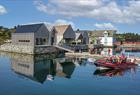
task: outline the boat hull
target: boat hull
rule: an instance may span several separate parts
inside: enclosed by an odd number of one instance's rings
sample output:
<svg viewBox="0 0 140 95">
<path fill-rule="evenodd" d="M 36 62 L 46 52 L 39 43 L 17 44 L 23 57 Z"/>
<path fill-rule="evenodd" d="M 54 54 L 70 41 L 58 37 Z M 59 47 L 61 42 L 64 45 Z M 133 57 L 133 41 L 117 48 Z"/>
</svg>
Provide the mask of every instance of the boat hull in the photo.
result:
<svg viewBox="0 0 140 95">
<path fill-rule="evenodd" d="M 134 66 L 136 66 L 136 64 L 129 62 L 118 64 L 120 63 L 115 63 L 115 64 L 107 62 L 100 61 L 96 61 L 95 63 L 94 61 L 94 65 L 98 68 L 97 69 L 102 67 L 102 68 L 115 69 L 121 69 L 130 68 Z"/>
</svg>

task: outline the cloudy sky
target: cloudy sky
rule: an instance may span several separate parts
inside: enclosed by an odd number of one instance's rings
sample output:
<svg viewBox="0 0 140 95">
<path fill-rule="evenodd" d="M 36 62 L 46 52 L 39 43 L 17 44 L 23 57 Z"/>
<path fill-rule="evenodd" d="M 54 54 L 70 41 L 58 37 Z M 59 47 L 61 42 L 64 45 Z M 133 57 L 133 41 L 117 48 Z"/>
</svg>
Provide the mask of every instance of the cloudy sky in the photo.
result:
<svg viewBox="0 0 140 95">
<path fill-rule="evenodd" d="M 19 24 L 33 23 L 40 22 L 46 22 L 53 25 L 58 24 L 72 24 L 73 28 L 75 29 L 79 28 L 80 29 L 90 30 L 101 29 L 117 29 L 119 33 L 130 32 L 139 33 L 140 31 L 140 0 L 0 0 L 0 25 L 3 26 L 8 27 L 12 27 Z"/>
</svg>

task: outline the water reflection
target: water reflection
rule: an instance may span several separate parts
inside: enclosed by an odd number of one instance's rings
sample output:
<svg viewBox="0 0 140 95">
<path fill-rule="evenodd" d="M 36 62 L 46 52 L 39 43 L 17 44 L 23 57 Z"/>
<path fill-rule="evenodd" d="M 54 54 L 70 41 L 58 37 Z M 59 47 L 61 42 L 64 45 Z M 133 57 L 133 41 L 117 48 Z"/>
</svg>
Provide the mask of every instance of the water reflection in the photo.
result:
<svg viewBox="0 0 140 95">
<path fill-rule="evenodd" d="M 111 69 L 97 70 L 99 69 L 95 70 L 94 75 L 101 76 L 107 76 L 111 77 L 116 76 L 121 76 L 125 75 L 126 72 L 130 72 L 131 74 L 135 74 L 136 72 L 136 67 L 130 67 L 132 68 L 124 69 Z"/>
<path fill-rule="evenodd" d="M 0 95 L 24 95 L 22 94 L 31 95 L 59 95 L 64 95 L 68 94 L 71 95 L 75 94 L 80 95 L 84 95 L 87 93 L 92 94 L 103 95 L 101 94 L 111 95 L 115 94 L 116 95 L 122 93 L 120 94 L 126 95 L 130 95 L 134 94 L 136 95 L 140 95 L 139 88 L 140 82 L 139 84 L 140 74 L 140 68 L 136 66 L 136 69 L 137 73 L 135 73 L 135 68 L 124 70 L 120 70 L 98 71 L 94 72 L 96 69 L 96 67 L 90 63 L 88 65 L 87 59 L 87 58 L 83 59 L 79 58 L 57 58 L 56 56 L 50 55 L 37 55 L 33 56 L 31 55 L 11 54 L 7 54 L 3 53 L 3 55 L 0 51 L 0 76 L 1 74 L 0 81 L 0 86 L 1 92 L 0 90 Z M 88 59 L 91 63 L 93 59 Z M 127 90 L 127 88 L 134 89 L 132 90 Z M 73 91 L 70 91 L 70 88 L 73 88 Z M 132 75 L 131 73 L 135 74 L 134 76 L 130 76 Z M 120 77 L 113 77 L 114 76 L 122 76 Z M 51 83 L 50 80 L 55 80 Z M 106 89 L 102 92 L 101 89 Z M 111 77 L 106 77 L 106 75 Z M 120 87 L 120 84 L 124 84 L 122 85 Z M 95 75 L 92 74 L 94 73 Z"/>
<path fill-rule="evenodd" d="M 88 63 L 88 59 L 82 58 L 74 58 L 76 57 L 70 58 L 58 58 L 54 57 L 54 58 L 45 57 L 49 55 L 34 55 L 36 56 L 31 55 L 15 54 L 16 55 L 12 55 L 11 60 L 11 67 L 13 71 L 17 74 L 25 77 L 37 82 L 42 83 L 43 83 L 48 80 L 54 80 L 56 76 L 58 77 L 71 78 L 72 75 L 77 65 L 78 66 L 86 66 L 88 64 L 93 65 L 93 69 L 94 67 L 94 65 L 89 62 Z M 95 70 L 94 75 L 103 76 L 107 76 L 111 77 L 116 76 L 122 76 L 127 72 L 131 71 L 132 72 L 130 73 L 135 72 L 135 67 L 130 67 L 132 68 L 126 69 L 108 70 Z"/>
<path fill-rule="evenodd" d="M 11 59 L 11 67 L 13 71 L 17 74 L 25 77 L 38 82 L 40 83 L 44 83 L 47 80 L 53 80 L 55 77 L 56 76 L 60 77 L 71 78 L 72 73 L 74 72 L 75 66 L 74 62 L 71 61 L 73 60 L 63 58 L 51 59 L 44 57 L 46 58 L 42 58 L 42 56 L 38 55 L 35 56 L 31 55 L 14 55 Z"/>
<path fill-rule="evenodd" d="M 27 78 L 32 80 L 36 82 L 43 83 L 46 81 L 53 80 L 54 80 L 58 77 L 66 78 L 68 79 L 76 76 L 72 76 L 74 72 L 77 73 L 76 71 L 80 69 L 75 70 L 76 69 L 76 66 L 85 66 L 85 71 L 81 71 L 91 73 L 91 69 L 93 74 L 93 71 L 95 76 L 96 75 L 99 76 L 111 76 L 109 77 L 118 76 L 122 76 L 127 72 L 135 73 L 135 67 L 130 68 L 128 69 L 110 70 L 101 70 L 103 71 L 96 70 L 95 73 L 94 71 L 95 69 L 96 68 L 93 64 L 94 59 L 92 58 L 75 58 L 77 57 L 69 58 L 58 58 L 54 55 L 34 55 L 17 54 L 13 54 L 9 53 L 7 54 L 3 53 L 2 55 L 0 52 L 0 55 L 6 56 L 7 57 L 8 55 L 11 60 L 11 68 L 14 73 L 21 76 L 24 76 L 24 78 Z M 86 66 L 89 65 L 91 66 Z M 92 77 L 92 74 L 91 75 Z"/>
<path fill-rule="evenodd" d="M 115 55 L 116 54 L 116 50 L 113 48 L 103 48 L 101 52 L 101 55 L 107 55 L 105 56 L 111 55 Z"/>
</svg>

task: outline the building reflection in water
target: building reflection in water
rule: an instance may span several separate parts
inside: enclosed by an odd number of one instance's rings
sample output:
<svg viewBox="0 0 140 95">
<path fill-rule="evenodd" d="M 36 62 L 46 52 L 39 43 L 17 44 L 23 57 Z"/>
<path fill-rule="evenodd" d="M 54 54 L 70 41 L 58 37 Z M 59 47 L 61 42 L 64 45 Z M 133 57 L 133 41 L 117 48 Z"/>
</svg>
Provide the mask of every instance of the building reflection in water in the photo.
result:
<svg viewBox="0 0 140 95">
<path fill-rule="evenodd" d="M 13 71 L 17 74 L 25 77 L 40 83 L 44 83 L 47 80 L 53 80 L 55 77 L 56 76 L 60 77 L 71 78 L 72 73 L 73 73 L 75 68 L 75 64 L 71 61 L 73 60 L 68 60 L 64 58 L 51 59 L 43 56 L 42 54 L 42 56 L 38 55 L 32 56 L 34 55 L 26 55 L 16 54 L 11 57 L 11 67 Z"/>
</svg>

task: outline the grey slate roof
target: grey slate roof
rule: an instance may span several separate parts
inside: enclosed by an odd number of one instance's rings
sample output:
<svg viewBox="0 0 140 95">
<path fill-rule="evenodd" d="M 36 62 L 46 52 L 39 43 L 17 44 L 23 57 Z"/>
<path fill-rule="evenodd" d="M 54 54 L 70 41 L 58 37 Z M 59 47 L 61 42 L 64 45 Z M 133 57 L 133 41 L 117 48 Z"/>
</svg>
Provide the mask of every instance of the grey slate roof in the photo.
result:
<svg viewBox="0 0 140 95">
<path fill-rule="evenodd" d="M 45 25 L 47 28 L 49 32 L 51 32 L 53 28 L 53 25 L 49 24 L 45 24 Z"/>
<path fill-rule="evenodd" d="M 58 35 L 63 35 L 66 31 L 68 28 L 68 27 L 72 27 L 69 25 L 57 25 L 55 26 L 54 27 L 54 28 L 57 32 Z"/>
<path fill-rule="evenodd" d="M 44 24 L 42 23 L 38 24 L 34 24 L 24 25 L 20 25 L 16 28 L 16 32 L 14 33 L 32 33 L 37 32 L 39 28 Z"/>
<path fill-rule="evenodd" d="M 86 33 L 88 34 L 89 31 L 87 30 L 76 30 L 75 33 L 81 33 L 83 36 L 85 32 Z"/>
</svg>

